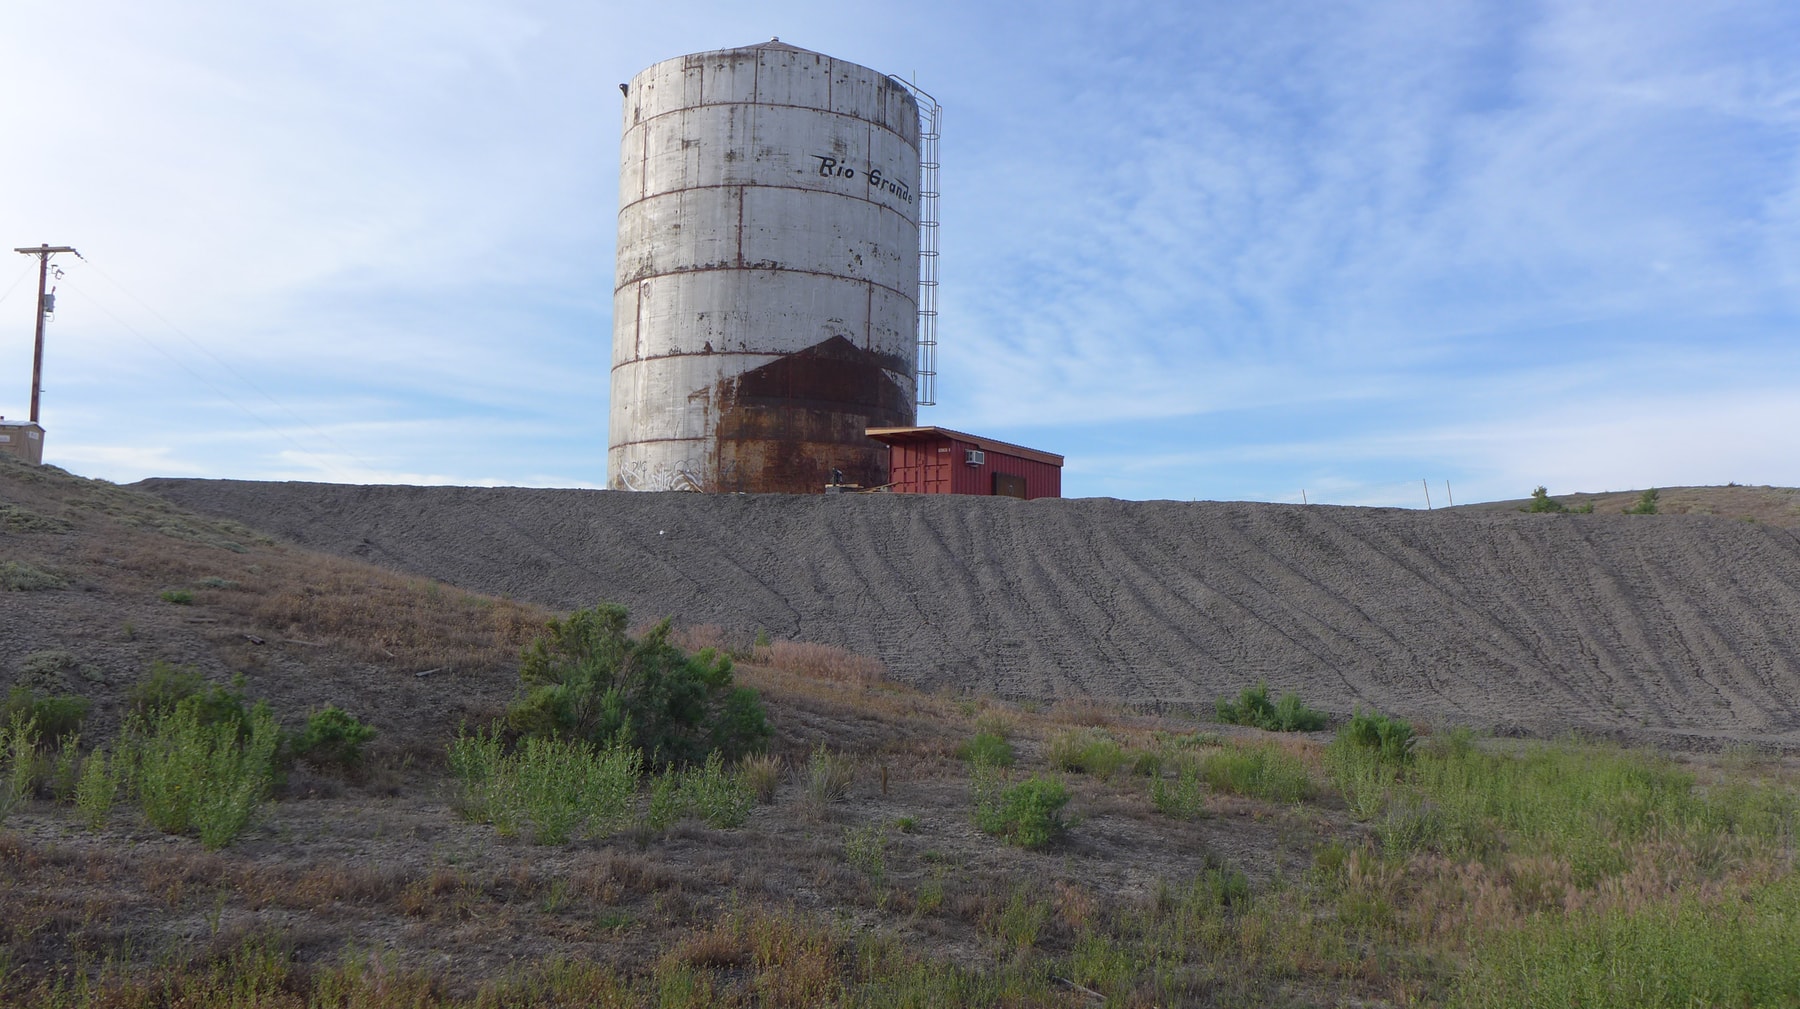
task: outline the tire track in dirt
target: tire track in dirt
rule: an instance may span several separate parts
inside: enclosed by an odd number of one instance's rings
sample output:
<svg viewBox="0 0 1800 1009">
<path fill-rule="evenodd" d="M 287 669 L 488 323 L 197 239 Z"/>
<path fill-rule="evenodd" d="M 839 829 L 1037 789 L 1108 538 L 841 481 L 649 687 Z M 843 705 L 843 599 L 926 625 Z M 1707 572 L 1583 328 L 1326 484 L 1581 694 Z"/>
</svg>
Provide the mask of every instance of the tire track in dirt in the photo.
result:
<svg viewBox="0 0 1800 1009">
<path fill-rule="evenodd" d="M 227 517 L 316 549 L 358 556 L 465 587 L 570 607 L 615 600 L 644 620 L 663 615 L 752 635 L 757 629 L 873 653 L 906 682 L 1044 699 L 1077 693 L 1136 702 L 1202 706 L 1261 678 L 1338 713 L 1359 704 L 1426 719 L 1552 732 L 1571 727 L 1654 740 L 1743 736 L 1800 742 L 1800 543 L 1792 531 L 1698 516 L 1536 515 L 1490 511 L 1412 511 L 1252 504 L 960 498 L 894 495 L 730 496 L 156 480 L 139 485 L 189 509 Z"/>
</svg>

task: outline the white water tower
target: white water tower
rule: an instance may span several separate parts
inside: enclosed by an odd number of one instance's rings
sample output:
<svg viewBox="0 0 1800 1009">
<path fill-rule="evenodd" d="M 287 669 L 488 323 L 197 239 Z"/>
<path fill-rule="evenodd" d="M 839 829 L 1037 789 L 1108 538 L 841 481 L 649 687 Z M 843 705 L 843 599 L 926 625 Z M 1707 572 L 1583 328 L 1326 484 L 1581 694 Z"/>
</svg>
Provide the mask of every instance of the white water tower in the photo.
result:
<svg viewBox="0 0 1800 1009">
<path fill-rule="evenodd" d="M 872 486 L 886 483 L 887 447 L 865 437 L 866 428 L 911 426 L 935 340 L 921 326 L 921 226 L 935 228 L 935 192 L 921 187 L 921 137 L 926 139 L 927 169 L 935 169 L 936 103 L 921 101 L 903 82 L 862 66 L 771 40 L 761 45 L 694 54 L 656 63 L 625 86 L 608 467 L 608 484 L 616 489 L 817 492 L 840 470 L 843 482 Z M 927 231 L 926 320 L 935 283 L 935 234 Z"/>
</svg>

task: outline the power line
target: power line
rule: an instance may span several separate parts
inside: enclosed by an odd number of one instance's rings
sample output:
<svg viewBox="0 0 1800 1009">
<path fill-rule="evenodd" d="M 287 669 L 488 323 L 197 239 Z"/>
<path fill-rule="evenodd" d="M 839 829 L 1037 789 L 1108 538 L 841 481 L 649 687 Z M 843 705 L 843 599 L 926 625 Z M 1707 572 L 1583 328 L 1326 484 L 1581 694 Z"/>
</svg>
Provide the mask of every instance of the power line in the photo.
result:
<svg viewBox="0 0 1800 1009">
<path fill-rule="evenodd" d="M 17 288 L 30 274 L 31 268 L 27 266 L 8 287 L 4 293 L 0 293 L 0 305 L 3 305 L 6 301 Z"/>
<path fill-rule="evenodd" d="M 101 299 L 94 297 L 89 291 L 91 303 L 119 326 L 162 355 L 232 406 L 272 432 L 290 442 L 304 455 L 315 460 L 327 469 L 343 474 L 342 470 L 327 458 L 313 451 L 287 431 L 277 426 L 240 402 L 205 376 L 191 367 L 181 358 L 162 346 L 113 312 Z M 372 468 L 369 463 L 346 451 L 346 455 L 366 467 Z M 327 441 L 331 440 L 310 426 L 305 425 Z"/>
<path fill-rule="evenodd" d="M 251 389 L 272 405 L 288 414 L 299 425 L 346 456 L 368 469 L 376 468 L 313 425 L 288 405 L 277 400 L 260 386 L 219 357 L 128 289 L 90 259 L 81 256 L 83 263 L 170 330 L 183 338 L 193 347 L 243 385 Z M 316 459 L 323 458 L 313 454 Z"/>
</svg>

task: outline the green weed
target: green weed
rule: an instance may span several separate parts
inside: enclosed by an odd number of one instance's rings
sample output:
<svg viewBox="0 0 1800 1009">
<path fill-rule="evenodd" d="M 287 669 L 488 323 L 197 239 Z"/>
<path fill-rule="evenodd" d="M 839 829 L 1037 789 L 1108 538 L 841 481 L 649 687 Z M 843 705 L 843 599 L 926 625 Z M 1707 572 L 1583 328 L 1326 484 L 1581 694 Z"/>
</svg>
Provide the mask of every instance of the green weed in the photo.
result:
<svg viewBox="0 0 1800 1009">
<path fill-rule="evenodd" d="M 1241 795 L 1279 802 L 1299 802 L 1311 797 L 1316 792 L 1316 786 L 1300 758 L 1282 747 L 1271 743 L 1258 745 L 1230 745 L 1201 759 L 1200 774 L 1214 791 Z"/>
<path fill-rule="evenodd" d="M 1037 944 L 1038 938 L 1050 920 L 1052 909 L 1049 901 L 1034 898 L 1025 886 L 1014 889 L 1003 909 L 985 923 L 990 933 L 1008 947 L 1017 950 L 1029 949 Z"/>
<path fill-rule="evenodd" d="M 1218 698 L 1215 704 L 1215 714 L 1219 722 L 1253 727 L 1271 731 L 1316 731 L 1325 727 L 1328 719 L 1324 713 L 1307 707 L 1297 693 L 1289 692 L 1276 701 L 1270 700 L 1267 682 L 1258 682 L 1255 686 L 1243 689 L 1235 701 L 1224 697 Z"/>
<path fill-rule="evenodd" d="M 1102 780 L 1110 780 L 1130 759 L 1123 748 L 1101 729 L 1084 729 L 1059 732 L 1048 741 L 1047 758 L 1052 767 L 1070 772 L 1090 774 Z"/>
<path fill-rule="evenodd" d="M 447 766 L 460 785 L 453 806 L 461 815 L 478 822 L 491 822 L 495 793 L 505 757 L 504 743 L 497 726 L 483 732 L 469 733 L 465 724 L 459 727 L 457 735 L 447 749 Z"/>
<path fill-rule="evenodd" d="M 652 778 L 646 810 L 643 817 L 643 826 L 652 831 L 663 831 L 672 826 L 686 815 L 685 798 L 682 793 L 682 775 L 678 769 L 666 768 Z"/>
<path fill-rule="evenodd" d="M 0 782 L 0 824 L 4 821 L 13 809 L 31 797 L 36 767 L 38 734 L 35 723 L 28 718 L 15 715 L 0 736 L 0 759 L 4 760 L 4 778 Z"/>
<path fill-rule="evenodd" d="M 1001 733 L 983 730 L 957 748 L 956 754 L 958 758 L 971 763 L 983 763 L 995 766 L 1012 766 L 1016 759 L 1013 746 Z"/>
<path fill-rule="evenodd" d="M 82 763 L 74 794 L 75 805 L 86 827 L 96 833 L 104 827 L 120 790 L 117 761 L 109 759 L 104 748 L 91 752 Z"/>
<path fill-rule="evenodd" d="M 735 829 L 746 822 L 756 797 L 740 778 L 726 772 L 722 754 L 715 750 L 700 767 L 686 769 L 681 775 L 680 794 L 686 809 L 709 825 L 719 829 Z"/>
<path fill-rule="evenodd" d="M 460 808 L 473 819 L 492 824 L 504 836 L 526 834 L 537 844 L 563 844 L 581 832 L 605 835 L 627 824 L 642 767 L 642 753 L 619 738 L 600 751 L 582 742 L 526 737 L 514 753 L 506 754 L 496 731 L 486 735 L 461 732 L 450 748 L 448 762 L 464 786 Z"/>
<path fill-rule="evenodd" d="M 878 885 L 884 881 L 886 872 L 885 856 L 888 842 L 884 826 L 878 823 L 861 828 L 846 829 L 844 843 L 846 860 Z"/>
<path fill-rule="evenodd" d="M 1152 804 L 1161 812 L 1169 816 L 1186 820 L 1197 820 L 1206 815 L 1205 798 L 1198 761 L 1191 758 L 1177 760 L 1175 780 L 1170 781 L 1159 775 L 1152 780 L 1151 793 Z"/>
<path fill-rule="evenodd" d="M 229 721 L 208 721 L 204 701 L 196 696 L 177 705 L 174 711 L 147 723 L 138 720 L 126 733 L 132 788 L 146 816 L 155 827 L 170 834 L 197 830 L 205 847 L 216 849 L 231 843 L 249 823 L 268 792 L 280 733 L 265 705 L 259 705 L 247 715 L 248 731 L 240 735 L 239 726 Z"/>
<path fill-rule="evenodd" d="M 19 561 L 0 561 L 0 591 L 15 592 L 47 591 L 60 590 L 68 587 L 68 581 L 60 576 Z"/>
<path fill-rule="evenodd" d="M 1061 812 L 1071 798 L 1067 788 L 1061 781 L 1034 776 L 1016 784 L 1006 785 L 999 768 L 978 764 L 972 768 L 972 782 L 975 802 L 974 819 L 980 830 L 1027 849 L 1041 848 L 1060 838 L 1068 829 Z"/>
<path fill-rule="evenodd" d="M 1358 708 L 1350 720 L 1338 733 L 1337 741 L 1375 751 L 1383 762 L 1402 764 L 1410 761 L 1416 737 L 1415 731 L 1409 723 L 1374 712 Z"/>
<path fill-rule="evenodd" d="M 1524 1006 L 1574 1006 L 1627 1009 L 1700 1006 L 1770 1006 L 1795 1004 L 1800 967 L 1800 945 L 1793 942 L 1794 923 L 1800 920 L 1800 878 L 1788 873 L 1775 883 L 1752 891 L 1740 899 L 1718 902 L 1675 894 L 1644 907 L 1610 907 L 1534 916 L 1519 926 L 1482 937 L 1447 1003 L 1457 1009 Z"/>
</svg>

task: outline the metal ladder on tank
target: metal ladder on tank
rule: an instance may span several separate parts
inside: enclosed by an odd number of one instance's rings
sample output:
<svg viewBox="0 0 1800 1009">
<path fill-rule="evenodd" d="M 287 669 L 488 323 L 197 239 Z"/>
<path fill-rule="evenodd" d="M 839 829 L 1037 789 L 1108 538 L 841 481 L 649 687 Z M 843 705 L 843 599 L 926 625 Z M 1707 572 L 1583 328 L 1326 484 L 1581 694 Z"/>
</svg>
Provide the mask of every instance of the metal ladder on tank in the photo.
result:
<svg viewBox="0 0 1800 1009">
<path fill-rule="evenodd" d="M 912 84 L 906 83 L 917 100 L 920 121 L 919 142 L 920 167 L 919 198 L 920 251 L 915 403 L 919 406 L 936 406 L 939 239 L 939 148 L 942 108 L 930 94 Z"/>
</svg>

